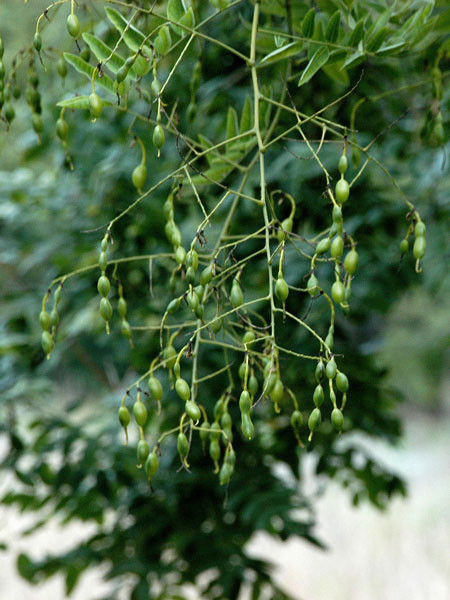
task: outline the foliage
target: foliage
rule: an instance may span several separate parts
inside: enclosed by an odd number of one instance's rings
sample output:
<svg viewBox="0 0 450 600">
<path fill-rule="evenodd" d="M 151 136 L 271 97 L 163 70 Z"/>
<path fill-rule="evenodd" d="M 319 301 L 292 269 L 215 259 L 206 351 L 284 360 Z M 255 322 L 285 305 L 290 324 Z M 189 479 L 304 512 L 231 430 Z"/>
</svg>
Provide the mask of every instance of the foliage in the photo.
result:
<svg viewBox="0 0 450 600">
<path fill-rule="evenodd" d="M 77 12 L 83 27 L 78 40 L 47 48 L 45 16 L 38 19 L 43 48 L 36 43 L 17 58 L 15 67 L 28 69 L 28 100 L 42 144 L 30 147 L 25 158 L 30 166 L 47 165 L 40 178 L 23 169 L 1 184 L 7 272 L 12 283 L 2 305 L 7 326 L 1 366 L 6 383 L 4 432 L 11 444 L 2 466 L 15 472 L 19 483 L 2 501 L 38 512 L 44 522 L 54 512 L 65 520 L 94 520 L 99 532 L 69 553 L 34 561 L 23 554 L 18 563 L 21 574 L 33 582 L 62 570 L 70 593 L 84 569 L 106 561 L 109 577 L 120 584 L 125 574 L 134 574 L 132 598 L 165 597 L 183 593 L 181 586 L 214 568 L 202 597 L 236 598 L 244 583 L 252 581 L 254 599 L 268 586 L 272 597 L 286 597 L 270 580 L 270 565 L 247 557 L 244 545 L 259 528 L 283 539 L 296 534 L 318 544 L 313 531 L 313 498 L 306 497 L 298 486 L 305 453 L 314 453 L 317 475 L 342 481 L 356 503 L 365 498 L 382 508 L 393 494 L 405 491 L 402 481 L 372 460 L 351 435 L 338 436 L 327 417 L 305 449 L 295 439 L 306 441 L 316 361 L 336 359 L 351 383 L 343 428 L 395 441 L 400 427 L 393 410 L 397 397 L 382 385 L 384 373 L 372 363 L 379 319 L 402 289 L 416 279 L 411 255 L 404 258 L 401 270 L 397 239 L 412 234 L 411 222 L 438 223 L 443 213 L 444 186 L 421 177 L 425 164 L 441 165 L 439 126 L 442 121 L 440 71 L 446 52 L 446 12 L 428 2 L 418 11 L 412 2 L 384 5 L 320 2 L 312 13 L 307 2 L 260 3 L 236 2 L 213 8 L 207 2 L 171 3 L 129 11 L 91 2 Z M 183 306 L 175 316 L 164 315 L 162 326 L 180 324 L 173 329 L 183 377 L 192 368 L 191 397 L 205 408 L 210 423 L 224 408 L 215 404 L 225 390 L 232 422 L 236 468 L 228 486 L 219 486 L 207 442 L 198 439 L 195 421 L 185 418 L 160 352 L 159 326 L 171 298 L 189 296 L 186 259 L 174 261 L 179 244 L 172 224 L 168 241 L 166 222 L 176 223 L 187 249 L 197 247 L 202 268 L 214 263 L 215 277 L 200 294 L 205 313 Z M 163 451 L 151 488 L 136 467 L 137 431 L 130 431 L 132 449 L 120 446 L 114 410 L 124 391 L 146 393 L 140 382 L 149 376 L 148 356 L 164 388 L 161 415 L 154 400 L 145 400 L 150 417 L 140 433 Z M 349 268 L 315 253 L 319 239 L 328 239 L 339 157 L 349 148 L 350 197 L 343 207 L 347 247 L 358 244 L 360 277 L 353 282 Z M 238 371 L 244 357 L 244 388 L 254 368 L 263 390 L 263 359 L 283 378 L 282 394 L 252 407 L 256 433 L 250 444 L 241 437 L 238 401 L 242 386 Z M 51 361 L 43 361 L 35 345 L 38 335 L 36 288 L 51 278 L 54 290 L 63 281 L 60 324 L 51 326 Z M 98 277 L 99 227 L 107 230 L 108 260 L 114 310 L 122 293 L 127 301 L 126 316 L 111 318 L 111 341 L 105 334 L 95 289 Z M 43 413 L 34 406 L 33 395 L 61 397 L 57 385 L 67 378 L 79 387 L 80 395 L 93 393 L 89 382 L 78 376 L 81 360 L 91 376 L 114 389 L 93 404 L 76 398 L 57 409 L 53 400 Z M 350 306 L 327 296 L 335 273 L 353 293 Z M 189 455 L 190 474 L 177 454 L 176 433 L 181 427 L 192 439 Z M 279 267 L 291 289 L 283 302 L 277 299 L 273 266 Z M 103 99 L 102 115 L 90 123 L 92 81 Z M 66 97 L 57 96 L 56 69 L 68 63 Z M 248 312 L 228 302 L 234 286 L 242 285 Z M 216 338 L 209 331 L 218 309 L 228 320 Z M 132 191 L 131 174 L 138 165 L 146 165 L 149 177 L 133 177 L 143 194 Z M 317 273 L 321 295 L 304 293 L 311 272 Z M 294 431 L 288 420 L 297 404 L 305 424 Z M 68 122 L 68 136 L 53 137 L 56 119 Z M 16 68 L 12 65 L 5 82 L 12 101 Z M 231 450 L 229 432 L 220 433 L 222 454 Z M 250 328 L 261 341 L 242 344 L 242 334 Z M 165 131 L 164 144 L 157 133 L 155 150 L 151 140 L 158 125 Z M 129 349 L 127 328 L 120 330 L 129 320 L 134 348 Z M 296 204 L 292 232 L 286 222 L 292 207 Z M 334 336 L 326 337 L 335 310 Z M 29 407 L 22 420 L 17 402 Z M 433 189 L 434 207 L 424 204 Z M 48 12 L 67 11 L 65 2 Z M 118 73 L 131 58 L 123 80 Z M 29 89 L 48 91 L 42 99 Z M 290 475 L 279 476 L 280 463 Z M 39 58 L 49 69 L 44 75 Z"/>
</svg>

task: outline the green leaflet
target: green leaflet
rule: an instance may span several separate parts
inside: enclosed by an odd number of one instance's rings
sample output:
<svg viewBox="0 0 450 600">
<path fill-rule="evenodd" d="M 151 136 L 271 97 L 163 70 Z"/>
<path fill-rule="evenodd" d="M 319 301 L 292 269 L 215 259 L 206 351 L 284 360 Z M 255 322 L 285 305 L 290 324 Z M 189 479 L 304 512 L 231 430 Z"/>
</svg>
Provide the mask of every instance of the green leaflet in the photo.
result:
<svg viewBox="0 0 450 600">
<path fill-rule="evenodd" d="M 186 26 L 186 27 L 193 28 L 195 24 L 195 19 L 192 7 L 186 8 L 185 3 L 181 0 L 169 0 L 167 7 L 167 18 L 171 20 L 170 26 L 177 35 L 182 36 L 187 32 L 181 27 L 177 26 L 176 23 L 179 23 Z"/>
<path fill-rule="evenodd" d="M 301 51 L 305 44 L 301 41 L 295 41 L 276 49 L 269 54 L 264 57 L 260 62 L 266 64 L 275 62 L 286 58 L 294 55 Z"/>
<path fill-rule="evenodd" d="M 238 119 L 237 114 L 234 108 L 229 107 L 227 115 L 226 138 L 227 140 L 236 137 L 238 130 Z M 233 144 L 232 142 L 227 144 L 227 150 L 231 146 L 232 148 Z"/>
<path fill-rule="evenodd" d="M 317 49 L 311 58 L 303 72 L 298 83 L 298 86 L 304 85 L 307 82 L 325 65 L 328 60 L 329 56 L 329 51 L 327 47 L 322 47 Z"/>
<path fill-rule="evenodd" d="M 91 82 L 94 71 L 94 67 L 78 56 L 70 53 L 64 53 L 64 59 L 80 73 L 86 76 Z M 100 79 L 97 74 L 95 80 L 95 84 L 103 88 L 112 94 L 116 94 L 115 84 L 110 77 L 105 74 Z M 123 83 L 118 86 L 118 93 L 122 94 L 125 89 Z"/>
<path fill-rule="evenodd" d="M 58 107 L 69 109 L 83 109 L 90 110 L 89 100 L 89 96 L 77 96 L 75 97 L 60 101 L 57 104 Z M 103 106 L 113 106 L 112 103 L 102 98 Z"/>
<path fill-rule="evenodd" d="M 364 33 L 364 21 L 365 20 L 361 19 L 356 23 L 355 27 L 352 32 L 348 43 L 349 46 L 354 47 L 358 46 L 362 39 L 363 39 Z"/>
<path fill-rule="evenodd" d="M 253 123 L 252 122 L 252 115 L 253 109 L 251 100 L 249 95 L 245 100 L 244 107 L 242 112 L 239 130 L 240 134 L 252 128 Z"/>
<path fill-rule="evenodd" d="M 111 55 L 112 49 L 100 39 L 89 33 L 83 33 L 82 35 L 83 39 L 97 58 L 99 62 L 103 62 Z M 116 51 L 111 57 L 106 64 L 109 70 L 115 74 L 122 67 L 126 60 L 120 56 Z M 138 79 L 138 75 L 132 66 L 129 72 L 134 79 Z"/>
<path fill-rule="evenodd" d="M 325 36 L 326 40 L 332 43 L 336 42 L 338 38 L 340 22 L 341 18 L 339 9 L 331 17 L 325 32 Z"/>
<path fill-rule="evenodd" d="M 133 52 L 138 52 L 141 48 L 142 53 L 151 59 L 153 58 L 151 50 L 148 46 L 144 44 L 145 38 L 144 34 L 132 25 L 131 24 L 125 32 L 128 25 L 127 19 L 120 13 L 114 9 L 107 7 L 105 10 L 108 18 L 117 30 L 123 35 L 123 39 L 125 43 Z M 134 68 L 139 76 L 143 76 L 149 71 L 152 66 L 144 60 L 135 63 Z"/>
<path fill-rule="evenodd" d="M 344 63 L 341 68 L 342 71 L 346 69 L 349 69 L 354 67 L 361 63 L 365 60 L 365 56 L 364 52 L 360 51 L 356 51 L 355 53 L 351 54 L 347 60 Z"/>
<path fill-rule="evenodd" d="M 302 35 L 307 38 L 311 38 L 314 32 L 315 22 L 315 9 L 311 8 L 306 14 L 302 22 Z"/>
</svg>

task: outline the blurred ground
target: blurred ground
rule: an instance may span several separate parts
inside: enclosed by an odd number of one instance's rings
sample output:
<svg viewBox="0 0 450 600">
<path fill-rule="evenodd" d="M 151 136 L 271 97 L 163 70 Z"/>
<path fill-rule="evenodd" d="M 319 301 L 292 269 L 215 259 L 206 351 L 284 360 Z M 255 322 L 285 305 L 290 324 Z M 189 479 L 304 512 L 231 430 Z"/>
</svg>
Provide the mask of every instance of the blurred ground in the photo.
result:
<svg viewBox="0 0 450 600">
<path fill-rule="evenodd" d="M 406 417 L 407 432 L 401 446 L 394 449 L 378 443 L 370 443 L 371 452 L 404 476 L 409 484 L 409 497 L 405 500 L 395 500 L 385 514 L 366 506 L 354 510 L 345 491 L 333 483 L 317 503 L 319 537 L 330 545 L 326 553 L 302 541 L 293 540 L 283 544 L 274 542 L 266 535 L 257 535 L 249 547 L 252 554 L 271 559 L 277 566 L 275 577 L 284 588 L 300 600 L 447 600 L 450 596 L 450 457 L 450 418 L 432 419 L 425 416 Z M 10 553 L 0 553 L 0 599 L 61 600 L 65 598 L 63 580 L 59 576 L 37 587 L 28 585 L 17 575 L 13 556 L 24 550 L 37 557 L 57 547 L 59 551 L 70 548 L 74 540 L 87 535 L 88 528 L 72 525 L 63 529 L 54 524 L 31 536 L 21 539 L 20 532 L 32 523 L 29 514 L 25 517 L 10 509 L 0 508 L 0 540 L 10 542 Z M 108 587 L 100 581 L 101 573 L 93 572 L 84 576 L 72 597 L 76 600 L 93 600 L 107 594 Z M 311 492 L 318 483 L 310 477 L 308 484 Z M 0 491 L 7 489 L 8 482 L 2 481 Z"/>
</svg>

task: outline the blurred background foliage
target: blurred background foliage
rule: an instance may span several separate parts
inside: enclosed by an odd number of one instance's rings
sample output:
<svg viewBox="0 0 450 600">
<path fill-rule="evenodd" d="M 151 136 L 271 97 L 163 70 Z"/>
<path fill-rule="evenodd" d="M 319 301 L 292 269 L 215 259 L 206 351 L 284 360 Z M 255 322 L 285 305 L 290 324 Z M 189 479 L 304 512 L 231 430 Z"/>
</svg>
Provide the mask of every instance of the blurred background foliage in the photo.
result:
<svg viewBox="0 0 450 600">
<path fill-rule="evenodd" d="M 55 73 L 38 67 L 43 95 L 44 132 L 41 145 L 31 128 L 29 108 L 22 102 L 10 132 L 0 124 L 0 273 L 3 284 L 0 302 L 0 349 L 2 469 L 15 475 L 11 487 L 3 494 L 2 503 L 37 513 L 34 530 L 56 516 L 62 524 L 78 520 L 96 523 L 96 533 L 70 551 L 49 556 L 19 555 L 18 572 L 32 583 L 63 571 L 68 594 L 84 570 L 103 564 L 112 587 L 108 599 L 116 598 L 126 583 L 131 599 L 183 597 L 183 584 L 195 583 L 202 598 L 236 598 L 246 581 L 256 600 L 265 588 L 273 599 L 289 597 L 272 581 L 270 564 L 246 555 L 246 543 L 259 529 L 283 540 L 294 534 L 321 545 L 314 532 L 314 496 L 303 493 L 302 468 L 306 453 L 312 453 L 319 482 L 335 478 L 347 488 L 354 504 L 366 500 L 383 509 L 393 494 L 405 494 L 405 484 L 384 465 L 377 464 L 355 436 L 336 436 L 325 422 L 308 450 L 298 449 L 286 415 L 276 416 L 268 406 L 261 405 L 255 440 L 245 444 L 236 433 L 237 468 L 228 489 L 220 488 L 211 464 L 197 443 L 191 454 L 192 473 L 180 471 L 175 445 L 166 443 L 153 492 L 135 463 L 135 438 L 124 448 L 115 413 L 125 388 L 146 369 L 158 350 L 158 338 L 144 330 L 134 330 L 135 350 L 130 348 L 115 322 L 109 339 L 99 316 L 95 272 L 71 278 L 64 287 L 58 342 L 49 362 L 42 355 L 38 317 L 42 297 L 51 278 L 96 262 L 100 234 L 80 232 L 103 224 L 134 200 L 130 174 L 140 159 L 136 148 L 130 148 L 129 117 L 112 113 L 93 124 L 85 113 L 69 114 L 69 145 L 75 169 L 68 169 L 64 151 L 54 134 L 55 102 L 71 90 L 80 90 L 80 79 L 71 72 L 63 85 Z M 366 64 L 358 90 L 327 111 L 327 118 L 348 124 L 355 100 L 405 86 L 405 90 L 362 106 L 357 115 L 358 140 L 364 144 L 383 131 L 372 153 L 387 167 L 426 222 L 428 247 L 421 275 L 415 273 L 412 257 L 400 261 L 398 245 L 407 230 L 406 209 L 396 189 L 373 164 L 362 173 L 346 209 L 346 227 L 358 241 L 360 264 L 354 285 L 350 317 L 337 316 L 335 346 L 342 354 L 351 385 L 346 424 L 361 436 L 396 442 L 401 434 L 400 421 L 416 409 L 442 414 L 449 335 L 449 294 L 447 229 L 450 188 L 445 147 L 429 147 L 421 134 L 432 99 L 431 82 L 409 89 L 411 83 L 426 78 L 436 50 L 432 43 L 427 49 Z M 296 231 L 306 235 L 328 227 L 329 215 L 320 201 L 324 177 L 302 143 L 289 139 L 267 153 L 269 189 L 281 188 L 298 200 Z M 220 61 L 215 45 L 204 47 L 204 86 L 200 87 L 198 116 L 192 125 L 192 135 L 207 129 L 212 139 L 220 139 L 228 106 L 242 107 L 249 83 L 240 65 Z M 171 251 L 163 234 L 162 206 L 169 188 L 162 188 L 119 224 L 114 233 L 114 257 Z M 151 296 L 147 262 L 119 269 L 132 326 L 155 325 L 167 305 L 168 263 L 154 265 Z M 36 18 L 47 3 L 36 1 L 27 5 L 7 0 L 0 5 L 1 34 L 6 47 L 5 63 L 31 40 Z M 291 89 L 295 103 L 310 114 L 344 93 L 346 87 L 320 72 L 308 86 Z M 310 365 L 283 360 L 283 378 L 295 392 L 305 416 L 312 403 L 313 373 Z M 249 32 L 239 26 L 240 13 L 249 19 L 251 3 L 210 24 L 208 33 L 245 49 Z M 187 106 L 186 86 L 197 55 L 191 52 L 166 91 L 169 107 L 178 99 Z M 191 239 L 199 218 L 198 208 L 187 196 L 176 204 L 176 218 L 185 240 Z M 165 145 L 163 159 L 147 158 L 153 183 L 180 164 L 173 138 Z M 148 429 L 149 436 L 178 422 L 175 394 L 165 394 L 163 417 L 152 416 Z M 44 34 L 45 45 L 75 51 L 66 36 L 61 12 Z M 308 265 L 299 263 L 298 255 L 287 251 L 284 271 L 289 284 L 303 287 Z M 280 322 L 286 346 L 311 354 L 315 347 L 307 335 Z M 265 287 L 265 264 L 262 260 L 244 279 L 246 294 L 256 294 Z M 199 392 L 209 413 L 226 383 L 219 377 L 206 383 Z M 243 204 L 232 233 L 247 231 L 254 218 L 253 207 Z M 328 143 L 320 156 L 333 172 L 342 146 Z M 314 304 L 308 315 L 308 324 L 320 330 L 328 309 Z M 219 367 L 221 356 L 203 352 L 200 371 L 205 374 Z M 289 296 L 288 307 L 301 316 L 309 309 L 309 302 Z M 263 75 L 281 89 L 277 66 Z M 448 129 L 449 95 L 447 91 L 440 106 Z M 96 31 L 111 43 L 114 35 L 101 23 Z M 223 212 L 207 234 L 213 240 Z M 141 124 L 134 130 L 145 139 L 150 134 Z M 354 84 L 362 70 L 350 72 Z M 257 187 L 257 173 L 248 185 Z M 280 218 L 289 207 L 279 206 Z M 51 48 L 44 62 L 53 60 Z"/>
</svg>

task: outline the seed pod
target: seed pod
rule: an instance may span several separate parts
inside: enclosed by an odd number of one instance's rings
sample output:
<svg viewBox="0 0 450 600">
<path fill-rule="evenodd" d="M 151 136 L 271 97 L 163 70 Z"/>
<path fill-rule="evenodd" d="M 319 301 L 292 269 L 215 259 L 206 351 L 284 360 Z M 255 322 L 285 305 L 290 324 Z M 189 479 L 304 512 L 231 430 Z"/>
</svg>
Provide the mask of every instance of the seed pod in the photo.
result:
<svg viewBox="0 0 450 600">
<path fill-rule="evenodd" d="M 287 298 L 289 294 L 289 290 L 288 286 L 286 282 L 282 277 L 278 277 L 278 278 L 275 285 L 275 293 L 277 297 L 280 301 L 284 303 Z"/>
<path fill-rule="evenodd" d="M 189 266 L 186 271 L 186 282 L 192 285 L 195 281 L 196 273 L 193 267 L 191 266 Z"/>
<path fill-rule="evenodd" d="M 219 442 L 215 440 L 210 441 L 209 452 L 211 459 L 215 462 L 217 462 L 220 458 L 221 451 Z"/>
<path fill-rule="evenodd" d="M 128 74 L 129 70 L 124 64 L 122 67 L 120 67 L 116 74 L 116 80 L 118 84 L 122 83 L 124 81 Z"/>
<path fill-rule="evenodd" d="M 199 298 L 195 291 L 191 290 L 187 295 L 187 301 L 188 305 L 191 309 L 191 310 L 195 311 L 199 305 Z"/>
<path fill-rule="evenodd" d="M 67 24 L 67 29 L 69 33 L 73 38 L 77 38 L 80 32 L 80 24 L 78 18 L 75 14 L 70 14 L 67 19 L 66 26 Z"/>
<path fill-rule="evenodd" d="M 159 463 L 158 457 L 155 451 L 152 451 L 148 456 L 147 458 L 144 466 L 147 477 L 150 479 L 155 475 L 158 469 Z"/>
<path fill-rule="evenodd" d="M 416 237 L 425 236 L 426 231 L 426 227 L 424 223 L 422 221 L 418 221 L 415 226 L 414 231 L 414 233 Z"/>
<path fill-rule="evenodd" d="M 331 244 L 331 256 L 336 259 L 342 257 L 344 245 L 342 237 L 338 236 L 333 239 L 333 240 Z"/>
<path fill-rule="evenodd" d="M 57 327 L 59 323 L 59 315 L 56 309 L 54 308 L 51 313 L 50 316 L 50 325 L 53 327 Z"/>
<path fill-rule="evenodd" d="M 250 417 L 248 414 L 243 414 L 242 417 L 241 425 L 241 429 L 243 434 L 246 439 L 250 440 L 253 438 L 254 434 L 254 427 Z"/>
<path fill-rule="evenodd" d="M 165 134 L 163 129 L 161 125 L 158 123 L 155 127 L 153 134 L 153 142 L 154 146 L 158 149 L 158 156 L 160 150 L 163 146 L 165 142 Z"/>
<path fill-rule="evenodd" d="M 338 408 L 334 408 L 331 415 L 331 421 L 335 429 L 340 432 L 342 431 L 344 422 L 344 418 L 342 412 Z"/>
<path fill-rule="evenodd" d="M 140 164 L 133 170 L 132 177 L 132 182 L 135 188 L 140 191 L 144 185 L 147 177 L 147 169 L 145 164 Z"/>
<path fill-rule="evenodd" d="M 141 467 L 146 461 L 149 455 L 149 448 L 148 443 L 144 440 L 140 439 L 138 443 L 137 448 L 137 455 L 138 463 Z"/>
<path fill-rule="evenodd" d="M 102 317 L 105 321 L 109 321 L 111 318 L 113 312 L 112 307 L 108 299 L 104 297 L 103 297 L 100 302 L 100 313 Z"/>
<path fill-rule="evenodd" d="M 313 397 L 313 401 L 316 407 L 319 408 L 323 404 L 324 398 L 324 393 L 322 385 L 319 383 L 316 387 L 314 391 Z"/>
<path fill-rule="evenodd" d="M 39 53 L 42 47 L 42 40 L 41 36 L 37 31 L 34 36 L 34 40 L 33 43 L 34 47 L 38 53 Z"/>
<path fill-rule="evenodd" d="M 54 346 L 54 342 L 52 337 L 48 331 L 44 331 L 42 332 L 41 341 L 42 347 L 46 355 L 49 356 L 53 350 Z"/>
<path fill-rule="evenodd" d="M 272 401 L 275 405 L 278 405 L 281 401 L 284 395 L 284 387 L 282 381 L 278 378 L 277 378 L 270 393 L 270 397 Z"/>
<path fill-rule="evenodd" d="M 333 205 L 332 215 L 333 223 L 340 224 L 341 224 L 343 220 L 342 211 L 341 207 L 337 205 Z"/>
<path fill-rule="evenodd" d="M 187 400 L 185 406 L 185 410 L 187 414 L 194 422 L 198 422 L 200 420 L 201 416 L 201 412 L 199 407 L 197 403 L 191 400 Z"/>
<path fill-rule="evenodd" d="M 4 53 L 4 44 L 2 39 L 0 35 L 0 60 L 3 57 Z"/>
<path fill-rule="evenodd" d="M 301 427 L 303 423 L 303 418 L 302 413 L 298 410 L 294 410 L 291 416 L 290 421 L 291 425 L 295 430 L 299 430 Z"/>
<path fill-rule="evenodd" d="M 341 174 L 344 175 L 346 171 L 348 166 L 348 162 L 347 158 L 345 154 L 343 154 L 340 158 L 338 165 L 338 168 Z"/>
<path fill-rule="evenodd" d="M 232 476 L 234 469 L 231 465 L 226 462 L 224 462 L 220 470 L 219 475 L 219 479 L 220 485 L 226 485 L 230 480 Z"/>
<path fill-rule="evenodd" d="M 250 395 L 248 391 L 244 390 L 241 393 L 239 403 L 239 407 L 242 415 L 249 413 L 251 409 L 252 405 L 252 403 Z"/>
<path fill-rule="evenodd" d="M 206 421 L 204 421 L 201 426 L 199 434 L 202 441 L 203 442 L 204 442 L 208 439 L 209 433 L 208 429 L 210 429 L 210 424 Z"/>
<path fill-rule="evenodd" d="M 409 243 L 407 239 L 405 237 L 400 243 L 400 252 L 402 256 L 408 251 L 409 247 Z"/>
<path fill-rule="evenodd" d="M 320 383 L 323 378 L 325 374 L 325 368 L 321 359 L 317 364 L 316 366 L 315 373 L 315 378 L 318 384 L 319 383 Z"/>
<path fill-rule="evenodd" d="M 340 281 L 335 281 L 332 286 L 331 291 L 331 295 L 334 301 L 339 304 L 344 301 L 345 297 L 345 288 L 342 282 Z"/>
<path fill-rule="evenodd" d="M 247 364 L 245 360 L 240 364 L 239 371 L 238 371 L 240 379 L 244 382 L 246 370 L 247 368 Z"/>
<path fill-rule="evenodd" d="M 121 406 L 119 409 L 118 414 L 118 419 L 121 426 L 125 429 L 126 429 L 129 424 L 131 419 L 130 414 L 128 410 L 125 406 Z"/>
<path fill-rule="evenodd" d="M 426 241 L 424 237 L 420 236 L 415 239 L 413 247 L 413 254 L 416 259 L 421 259 L 424 257 L 426 248 Z"/>
<path fill-rule="evenodd" d="M 90 94 L 89 99 L 89 104 L 91 116 L 95 119 L 101 116 L 103 105 L 102 99 L 94 92 Z"/>
<path fill-rule="evenodd" d="M 194 249 L 190 249 L 186 257 L 186 263 L 188 267 L 192 267 L 196 272 L 198 268 L 198 264 L 199 260 L 197 251 Z"/>
<path fill-rule="evenodd" d="M 126 315 L 127 311 L 127 304 L 123 297 L 120 297 L 118 303 L 118 311 L 121 318 L 124 319 Z"/>
<path fill-rule="evenodd" d="M 243 303 L 243 294 L 239 283 L 235 280 L 234 281 L 231 289 L 230 298 L 231 303 L 234 308 L 239 308 Z"/>
<path fill-rule="evenodd" d="M 108 295 L 110 291 L 110 284 L 109 280 L 105 275 L 101 275 L 98 280 L 97 287 L 98 291 L 102 297 L 106 298 Z"/>
<path fill-rule="evenodd" d="M 138 425 L 142 427 L 146 424 L 148 415 L 147 416 L 147 411 L 145 405 L 140 401 L 136 401 L 133 407 L 133 413 L 135 420 Z"/>
<path fill-rule="evenodd" d="M 284 219 L 281 224 L 281 227 L 278 231 L 277 235 L 279 243 L 286 239 L 287 235 L 287 233 L 291 233 L 293 226 L 293 222 L 292 218 L 288 217 L 289 218 Z"/>
<path fill-rule="evenodd" d="M 219 332 L 222 327 L 223 323 L 223 321 L 222 317 L 218 316 L 220 317 L 216 317 L 214 321 L 212 321 L 210 327 L 213 333 L 216 334 Z"/>
<path fill-rule="evenodd" d="M 268 375 L 267 375 L 264 381 L 264 385 L 265 391 L 266 394 L 270 394 L 277 380 L 277 377 L 276 373 L 272 372 Z"/>
<path fill-rule="evenodd" d="M 64 142 L 67 138 L 69 129 L 67 123 L 64 119 L 60 118 L 57 120 L 56 127 L 56 133 L 59 138 Z"/>
<path fill-rule="evenodd" d="M 163 394 L 163 390 L 160 382 L 156 377 L 152 376 L 150 376 L 148 380 L 148 386 L 150 394 L 153 400 L 158 401 L 162 399 Z"/>
<path fill-rule="evenodd" d="M 39 319 L 41 327 L 44 331 L 48 330 L 50 326 L 50 317 L 48 313 L 44 310 L 42 310 L 39 316 Z"/>
<path fill-rule="evenodd" d="M 122 335 L 128 339 L 131 339 L 132 335 L 132 332 L 131 327 L 127 320 L 124 319 L 122 322 L 121 329 Z"/>
<path fill-rule="evenodd" d="M 80 58 L 82 58 L 85 62 L 89 62 L 91 55 L 89 47 L 88 48 L 87 46 L 83 48 L 80 53 Z"/>
<path fill-rule="evenodd" d="M 336 377 L 336 385 L 339 391 L 343 393 L 347 392 L 349 388 L 349 384 L 347 376 L 343 373 L 339 372 Z"/>
<path fill-rule="evenodd" d="M 174 361 L 176 362 L 175 363 L 173 367 L 173 371 L 177 379 L 180 378 L 180 374 L 181 370 L 179 362 Z"/>
<path fill-rule="evenodd" d="M 156 98 L 158 96 L 161 90 L 161 84 L 157 78 L 155 78 L 152 82 L 151 87 L 152 91 Z"/>
<path fill-rule="evenodd" d="M 4 116 L 8 123 L 11 123 L 14 119 L 16 114 L 13 105 L 9 102 L 7 102 L 3 108 L 3 112 Z"/>
<path fill-rule="evenodd" d="M 327 364 L 325 369 L 326 375 L 328 379 L 332 379 L 336 376 L 337 368 L 336 363 L 334 357 L 332 357 Z"/>
<path fill-rule="evenodd" d="M 165 349 L 163 353 L 163 357 L 165 364 L 165 366 L 169 369 L 173 369 L 176 360 L 177 354 L 176 350 L 175 349 L 172 345 L 168 345 Z"/>
<path fill-rule="evenodd" d="M 255 333 L 251 330 L 247 330 L 244 335 L 243 338 L 243 343 L 250 347 L 252 346 L 254 341 L 256 338 L 256 337 Z"/>
<path fill-rule="evenodd" d="M 178 434 L 177 443 L 177 448 L 180 455 L 184 460 L 187 456 L 189 451 L 189 446 L 187 438 L 185 434 L 181 432 Z"/>
<path fill-rule="evenodd" d="M 67 65 L 64 59 L 64 58 L 61 57 L 58 61 L 57 66 L 57 70 L 60 77 L 64 79 L 67 75 Z"/>
<path fill-rule="evenodd" d="M 330 247 L 331 243 L 330 238 L 323 238 L 317 245 L 316 250 L 316 254 L 322 254 L 327 251 Z"/>
<path fill-rule="evenodd" d="M 181 265 L 184 264 L 186 256 L 186 252 L 182 245 L 178 246 L 176 250 L 175 257 L 177 264 Z"/>
<path fill-rule="evenodd" d="M 185 401 L 189 400 L 190 396 L 190 390 L 189 386 L 185 380 L 181 378 L 178 378 L 175 384 L 175 389 L 180 398 Z"/>
<path fill-rule="evenodd" d="M 206 286 L 211 281 L 212 277 L 212 265 L 208 265 L 202 272 L 200 277 L 200 281 L 201 285 Z"/>
<path fill-rule="evenodd" d="M 344 262 L 344 269 L 352 276 L 355 272 L 357 267 L 358 261 L 358 254 L 354 248 L 352 248 L 347 254 L 345 257 Z"/>
<path fill-rule="evenodd" d="M 318 280 L 314 274 L 311 274 L 311 275 L 308 280 L 307 285 L 307 289 L 310 296 L 313 297 L 317 295 L 319 293 Z"/>
<path fill-rule="evenodd" d="M 311 432 L 315 432 L 321 423 L 321 413 L 319 408 L 315 408 L 310 414 L 309 418 L 308 419 L 308 426 Z"/>
<path fill-rule="evenodd" d="M 169 303 L 166 310 L 169 314 L 173 314 L 179 309 L 180 305 L 180 298 L 175 298 Z"/>
<path fill-rule="evenodd" d="M 347 200 L 349 196 L 349 186 L 348 182 L 344 179 L 342 177 L 337 183 L 335 188 L 336 200 L 339 204 L 345 203 Z"/>
</svg>

